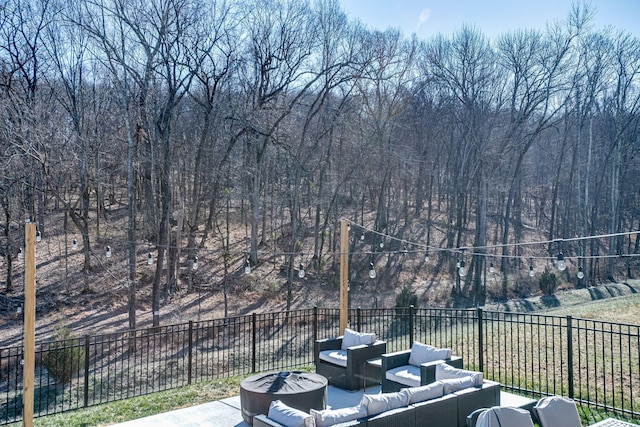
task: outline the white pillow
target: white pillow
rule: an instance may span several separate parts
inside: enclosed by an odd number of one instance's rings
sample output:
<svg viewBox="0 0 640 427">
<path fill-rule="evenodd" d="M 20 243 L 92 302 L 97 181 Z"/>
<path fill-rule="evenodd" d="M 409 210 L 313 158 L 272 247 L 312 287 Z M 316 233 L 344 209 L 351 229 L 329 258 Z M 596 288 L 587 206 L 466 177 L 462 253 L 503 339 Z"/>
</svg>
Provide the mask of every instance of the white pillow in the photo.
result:
<svg viewBox="0 0 640 427">
<path fill-rule="evenodd" d="M 441 397 L 444 395 L 444 384 L 439 381 L 426 385 L 417 387 L 411 387 L 404 389 L 409 395 L 409 404 L 411 404 L 428 400 Z"/>
<path fill-rule="evenodd" d="M 443 391 L 445 395 L 461 390 L 468 388 L 474 387 L 475 385 L 473 377 L 469 376 L 470 377 L 464 377 L 449 379 L 440 380 L 443 384 Z"/>
<path fill-rule="evenodd" d="M 310 409 L 310 413 L 314 418 L 316 427 L 323 427 L 346 422 L 362 418 L 367 416 L 366 408 L 361 405 L 356 406 L 336 409 L 330 409 L 320 410 Z"/>
<path fill-rule="evenodd" d="M 398 392 L 377 394 L 369 395 L 364 393 L 360 405 L 366 409 L 367 416 L 371 416 L 379 414 L 388 410 L 394 409 L 406 406 L 408 405 L 409 395 L 405 389 Z"/>
<path fill-rule="evenodd" d="M 271 402 L 267 417 L 272 420 L 287 427 L 315 427 L 315 420 L 313 416 L 302 411 L 288 406 L 279 400 Z"/>
<path fill-rule="evenodd" d="M 466 377 L 472 377 L 474 381 L 474 386 L 478 386 L 482 385 L 483 381 L 483 376 L 482 372 L 471 371 L 457 368 L 451 366 L 445 363 L 441 363 L 436 365 L 435 370 L 435 377 L 436 381 L 439 380 L 452 379 Z"/>
<path fill-rule="evenodd" d="M 360 333 L 347 328 L 345 328 L 342 341 L 341 348 L 343 351 L 350 347 L 361 345 L 366 345 L 373 344 L 376 340 L 376 333 Z"/>
<path fill-rule="evenodd" d="M 409 364 L 411 365 L 418 366 L 424 363 L 433 362 L 433 361 L 449 359 L 453 350 L 445 348 L 442 349 L 418 342 L 414 342 L 410 351 Z"/>
</svg>

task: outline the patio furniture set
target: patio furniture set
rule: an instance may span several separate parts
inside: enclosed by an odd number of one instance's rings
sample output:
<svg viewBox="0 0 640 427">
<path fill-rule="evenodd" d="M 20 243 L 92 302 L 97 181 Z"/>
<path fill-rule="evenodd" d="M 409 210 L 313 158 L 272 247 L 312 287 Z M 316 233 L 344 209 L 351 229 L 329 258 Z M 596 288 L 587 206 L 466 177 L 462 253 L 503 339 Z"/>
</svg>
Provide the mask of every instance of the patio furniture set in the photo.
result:
<svg viewBox="0 0 640 427">
<path fill-rule="evenodd" d="M 375 334 L 360 333 L 347 329 L 342 337 L 316 341 L 314 351 L 316 373 L 276 373 L 253 376 L 242 382 L 241 389 L 242 416 L 247 423 L 256 427 L 393 426 L 492 427 L 533 426 L 529 404 L 525 409 L 500 406 L 500 384 L 483 378 L 482 373 L 462 369 L 462 358 L 451 355 L 451 349 L 441 349 L 417 342 L 413 343 L 411 349 L 393 353 L 386 353 L 386 343 L 377 339 Z M 540 421 L 541 427 L 580 427 L 580 420 L 573 400 L 553 397 L 539 401 L 532 411 Z M 381 385 L 381 393 L 364 394 L 359 404 L 351 407 L 325 409 L 327 384 L 350 391 L 362 389 L 372 385 Z M 571 415 L 569 422 L 561 417 Z"/>
</svg>

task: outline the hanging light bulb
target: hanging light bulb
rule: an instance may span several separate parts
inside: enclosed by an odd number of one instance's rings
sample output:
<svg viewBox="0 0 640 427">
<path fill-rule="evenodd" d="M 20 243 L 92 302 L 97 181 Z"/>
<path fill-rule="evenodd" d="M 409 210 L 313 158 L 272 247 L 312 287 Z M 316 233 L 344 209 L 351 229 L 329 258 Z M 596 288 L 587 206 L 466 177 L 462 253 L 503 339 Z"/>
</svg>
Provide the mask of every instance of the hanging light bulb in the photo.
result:
<svg viewBox="0 0 640 427">
<path fill-rule="evenodd" d="M 379 246 L 381 249 L 384 248 L 384 242 L 381 241 L 379 245 Z"/>
<path fill-rule="evenodd" d="M 372 262 L 370 262 L 369 278 L 374 279 L 376 278 L 376 272 L 374 267 L 374 263 Z"/>
<path fill-rule="evenodd" d="M 579 265 L 577 275 L 578 279 L 582 279 L 584 278 L 584 274 L 583 267 Z"/>
<path fill-rule="evenodd" d="M 112 256 L 112 251 L 110 246 L 107 246 L 106 251 L 106 256 L 107 258 L 111 258 Z"/>
<path fill-rule="evenodd" d="M 530 277 L 534 277 L 535 273 L 534 270 L 533 265 L 530 265 L 529 271 L 529 275 Z"/>
<path fill-rule="evenodd" d="M 360 240 L 363 241 L 365 240 L 365 235 L 363 232 L 360 237 Z"/>
<path fill-rule="evenodd" d="M 196 255 L 195 254 L 192 265 L 192 270 L 197 270 L 199 266 L 198 263 L 198 256 Z"/>
<path fill-rule="evenodd" d="M 18 256 L 18 259 L 23 259 L 24 257 L 23 249 L 21 248 L 19 248 L 17 256 Z"/>
<path fill-rule="evenodd" d="M 244 269 L 244 273 L 246 274 L 250 274 L 251 272 L 251 267 L 249 257 L 247 256 Z"/>
<path fill-rule="evenodd" d="M 461 266 L 461 262 L 459 258 L 456 263 L 456 267 L 458 270 Z"/>
<path fill-rule="evenodd" d="M 304 278 L 305 276 L 305 272 L 303 263 L 300 263 L 299 268 L 298 277 L 300 278 Z"/>
<path fill-rule="evenodd" d="M 489 271 L 491 274 L 495 273 L 495 268 L 493 262 L 490 263 Z"/>
<path fill-rule="evenodd" d="M 40 231 L 38 230 L 36 233 L 36 242 L 40 242 L 42 239 L 42 235 Z"/>
<path fill-rule="evenodd" d="M 467 274 L 466 264 L 464 260 L 461 260 L 459 263 L 459 267 L 458 272 L 461 277 L 465 277 Z"/>
<path fill-rule="evenodd" d="M 425 262 L 429 262 L 430 258 L 429 250 L 427 249 L 425 253 L 425 259 L 424 257 Z"/>
<path fill-rule="evenodd" d="M 558 270 L 563 271 L 566 269 L 566 263 L 562 252 L 559 252 L 557 256 L 557 266 Z"/>
<path fill-rule="evenodd" d="M 72 244 L 72 250 L 77 250 L 78 248 L 78 243 L 77 239 L 74 238 Z"/>
<path fill-rule="evenodd" d="M 152 265 L 154 261 L 154 258 L 152 253 L 150 251 L 148 254 L 147 263 L 148 265 Z"/>
</svg>

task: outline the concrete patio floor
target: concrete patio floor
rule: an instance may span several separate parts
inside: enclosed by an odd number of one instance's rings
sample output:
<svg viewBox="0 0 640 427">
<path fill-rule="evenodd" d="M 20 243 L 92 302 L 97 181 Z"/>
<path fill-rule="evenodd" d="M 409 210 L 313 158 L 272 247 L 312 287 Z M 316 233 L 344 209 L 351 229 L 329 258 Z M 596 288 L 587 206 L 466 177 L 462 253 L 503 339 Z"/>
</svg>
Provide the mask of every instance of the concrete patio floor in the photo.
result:
<svg viewBox="0 0 640 427">
<path fill-rule="evenodd" d="M 240 396 L 235 396 L 224 399 L 160 414 L 129 421 L 114 425 L 118 427 L 205 427 L 250 427 L 242 418 L 240 407 Z M 366 391 L 360 390 L 351 392 L 328 385 L 327 392 L 327 408 L 337 408 L 357 405 L 361 400 L 363 393 L 374 394 L 380 393 L 380 386 L 368 387 Z"/>
</svg>

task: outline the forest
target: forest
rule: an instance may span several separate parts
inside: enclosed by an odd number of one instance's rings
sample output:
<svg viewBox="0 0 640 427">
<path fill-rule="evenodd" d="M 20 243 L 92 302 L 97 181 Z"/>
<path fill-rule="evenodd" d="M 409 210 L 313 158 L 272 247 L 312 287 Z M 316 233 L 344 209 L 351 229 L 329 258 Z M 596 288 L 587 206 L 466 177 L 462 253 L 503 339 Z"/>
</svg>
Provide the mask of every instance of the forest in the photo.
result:
<svg viewBox="0 0 640 427">
<path fill-rule="evenodd" d="M 393 284 L 406 275 L 444 275 L 456 281 L 455 295 L 475 302 L 484 295 L 488 269 L 498 274 L 502 298 L 519 277 L 551 265 L 562 252 L 577 286 L 629 279 L 639 272 L 640 188 L 640 39 L 615 28 L 593 28 L 592 17 L 598 12 L 587 3 L 576 3 L 562 22 L 549 22 L 545 29 L 520 29 L 490 39 L 472 24 L 424 40 L 393 29 L 378 32 L 348 18 L 336 0 L 4 0 L 0 8 L 0 266 L 2 294 L 10 298 L 22 292 L 20 263 L 26 221 L 36 222 L 39 237 L 65 236 L 56 258 L 79 252 L 78 283 L 65 284 L 68 293 L 90 288 L 106 254 L 118 253 L 122 262 L 130 329 L 135 327 L 139 288 L 149 285 L 155 326 L 163 298 L 178 289 L 221 284 L 226 304 L 228 278 L 271 262 L 282 268 L 281 285 L 289 306 L 292 294 L 309 278 L 336 287 L 341 218 L 351 221 L 351 280 L 356 283 L 376 266 L 378 280 Z M 139 265 L 148 263 L 154 270 L 143 283 Z M 456 262 L 466 262 L 468 275 L 456 275 Z"/>
</svg>

